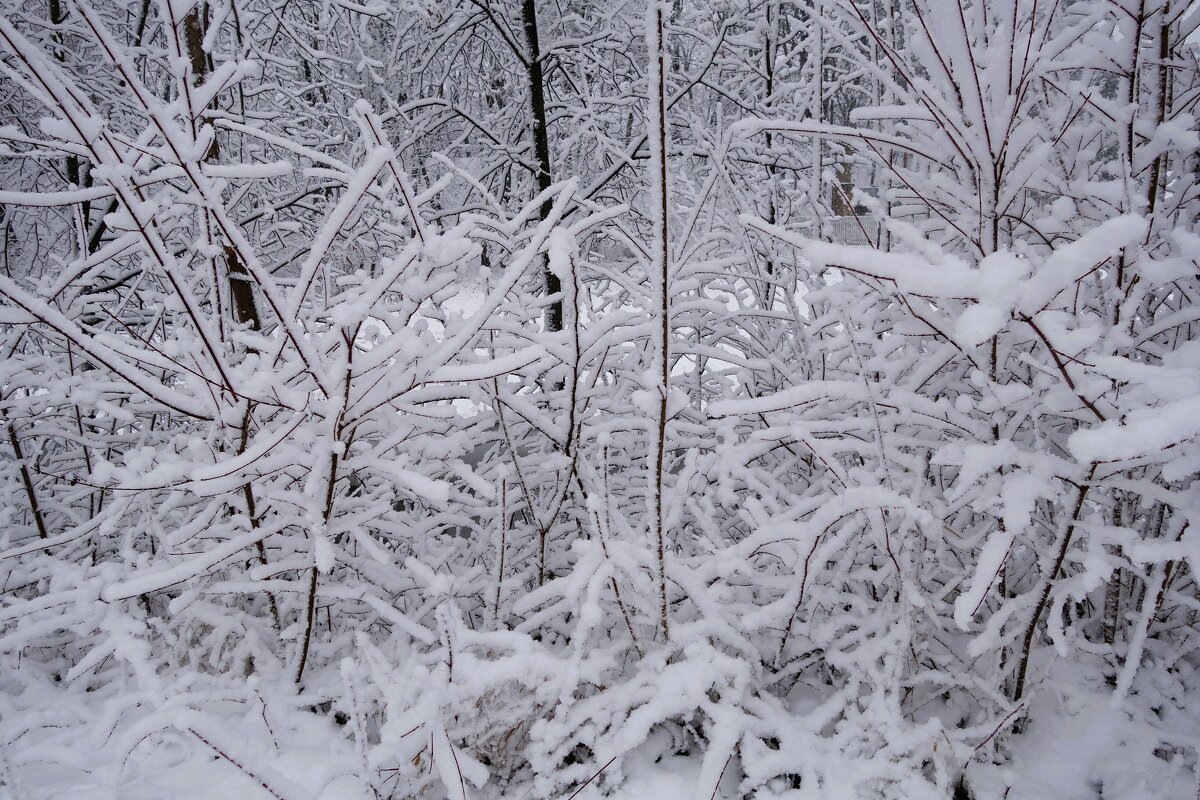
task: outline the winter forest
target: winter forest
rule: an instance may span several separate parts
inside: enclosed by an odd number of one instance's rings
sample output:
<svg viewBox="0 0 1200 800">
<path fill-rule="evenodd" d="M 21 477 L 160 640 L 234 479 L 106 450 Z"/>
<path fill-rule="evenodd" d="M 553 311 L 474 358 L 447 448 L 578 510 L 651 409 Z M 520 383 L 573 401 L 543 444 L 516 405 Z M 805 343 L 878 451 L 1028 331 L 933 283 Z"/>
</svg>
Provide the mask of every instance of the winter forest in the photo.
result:
<svg viewBox="0 0 1200 800">
<path fill-rule="evenodd" d="M 0 0 L 0 798 L 370 800 L 1197 800 L 1200 776 L 1200 3 L 1183 0 Z"/>
</svg>

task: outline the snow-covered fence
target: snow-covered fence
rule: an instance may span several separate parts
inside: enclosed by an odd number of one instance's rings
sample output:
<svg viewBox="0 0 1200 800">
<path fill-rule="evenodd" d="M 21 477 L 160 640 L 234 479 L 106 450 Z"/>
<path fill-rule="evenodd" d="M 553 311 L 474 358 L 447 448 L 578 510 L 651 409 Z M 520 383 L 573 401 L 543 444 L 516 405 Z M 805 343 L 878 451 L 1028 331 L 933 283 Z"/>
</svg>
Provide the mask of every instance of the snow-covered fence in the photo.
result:
<svg viewBox="0 0 1200 800">
<path fill-rule="evenodd" d="M 850 245 L 862 245 L 879 246 L 882 227 L 879 219 L 874 216 L 861 215 L 857 216 L 840 216 L 828 218 L 822 222 L 822 230 L 823 238 L 827 238 L 834 243 Z"/>
</svg>

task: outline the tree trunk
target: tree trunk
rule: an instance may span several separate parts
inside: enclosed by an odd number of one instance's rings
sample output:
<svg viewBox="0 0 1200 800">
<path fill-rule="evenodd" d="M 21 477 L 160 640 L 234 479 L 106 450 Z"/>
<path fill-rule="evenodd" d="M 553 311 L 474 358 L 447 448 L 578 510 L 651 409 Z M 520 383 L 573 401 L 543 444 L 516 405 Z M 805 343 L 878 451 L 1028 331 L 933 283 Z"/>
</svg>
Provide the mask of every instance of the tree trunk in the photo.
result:
<svg viewBox="0 0 1200 800">
<path fill-rule="evenodd" d="M 537 171 L 536 178 L 537 192 L 542 193 L 552 185 L 552 177 L 546 109 L 544 74 L 538 35 L 536 0 L 522 0 L 522 20 L 527 42 L 528 57 L 526 66 L 533 123 L 532 132 Z M 559 298 L 548 305 L 544 313 L 545 328 L 549 333 L 563 330 L 563 300 Z M 548 296 L 560 295 L 562 289 L 560 279 L 551 272 L 546 259 L 543 264 L 545 291 Z M 548 218 L 554 203 L 548 198 L 541 203 L 539 214 L 541 220 Z"/>
</svg>

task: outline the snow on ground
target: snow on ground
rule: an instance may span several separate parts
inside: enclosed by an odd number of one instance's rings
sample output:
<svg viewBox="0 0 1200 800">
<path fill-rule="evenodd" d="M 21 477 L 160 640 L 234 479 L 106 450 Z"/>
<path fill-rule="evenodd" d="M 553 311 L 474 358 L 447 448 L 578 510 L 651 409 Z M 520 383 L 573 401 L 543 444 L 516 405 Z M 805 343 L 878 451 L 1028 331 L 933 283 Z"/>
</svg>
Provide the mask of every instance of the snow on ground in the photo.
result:
<svg viewBox="0 0 1200 800">
<path fill-rule="evenodd" d="M 1191 800 L 1200 797 L 1200 778 L 1186 762 L 1200 746 L 1200 720 L 1186 718 L 1161 720 L 1153 727 L 1138 716 L 1145 713 L 1135 698 L 1114 709 L 1111 704 L 1112 692 L 1097 670 L 1057 660 L 1049 668 L 1048 680 L 1038 688 L 1024 735 L 1011 739 L 1011 761 L 1003 766 L 979 765 L 969 772 L 976 800 Z M 1173 738 L 1181 753 L 1169 754 L 1166 738 Z M 1196 706 L 1185 701 L 1179 703 L 1180 709 Z"/>
<path fill-rule="evenodd" d="M 371 791 L 355 774 L 359 768 L 348 730 L 322 714 L 297 709 L 296 698 L 276 697 L 255 705 L 221 700 L 207 703 L 205 715 L 189 710 L 197 699 L 180 693 L 155 708 L 132 707 L 117 715 L 115 706 L 127 703 L 58 687 L 40 686 L 41 710 L 20 709 L 33 693 L 6 705 L 0 724 L 0 800 L 373 800 Z M 1006 764 L 973 764 L 967 772 L 975 800 L 1196 800 L 1198 788 L 1194 754 L 1200 743 L 1200 721 L 1187 712 L 1189 696 L 1199 688 L 1191 675 L 1180 674 L 1174 686 L 1140 684 L 1121 708 L 1114 708 L 1100 665 L 1083 666 L 1054 658 L 1045 650 L 1039 668 L 1046 676 L 1032 697 L 1032 712 L 1023 735 L 1008 738 L 1010 759 Z M 574 800 L 730 800 L 739 797 L 735 766 L 727 771 L 719 788 L 700 784 L 700 756 L 673 755 L 653 736 L 619 765 L 626 781 L 615 791 L 598 780 L 576 793 Z M 763 787 L 750 796 L 758 800 L 828 800 L 829 794 L 780 786 Z M 467 800 L 538 800 L 530 788 L 474 790 L 467 786 Z M 1149 710 L 1145 698 L 1159 697 Z M 447 797 L 458 800 L 457 786 Z M 290 706 L 290 714 L 273 710 Z"/>
</svg>

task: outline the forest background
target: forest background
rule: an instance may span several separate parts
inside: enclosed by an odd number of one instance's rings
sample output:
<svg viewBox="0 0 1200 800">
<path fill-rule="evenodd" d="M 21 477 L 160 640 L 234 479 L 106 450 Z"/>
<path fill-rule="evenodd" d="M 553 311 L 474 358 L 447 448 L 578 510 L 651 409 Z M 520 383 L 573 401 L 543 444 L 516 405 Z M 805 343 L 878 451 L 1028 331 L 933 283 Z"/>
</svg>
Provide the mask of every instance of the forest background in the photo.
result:
<svg viewBox="0 0 1200 800">
<path fill-rule="evenodd" d="M 1167 0 L 677 0 L 673 4 L 534 0 L 2 0 L 0 47 L 0 797 L 555 798 L 673 796 L 699 798 L 1197 798 L 1199 728 L 1200 246 L 1197 187 L 1198 4 Z"/>
</svg>

